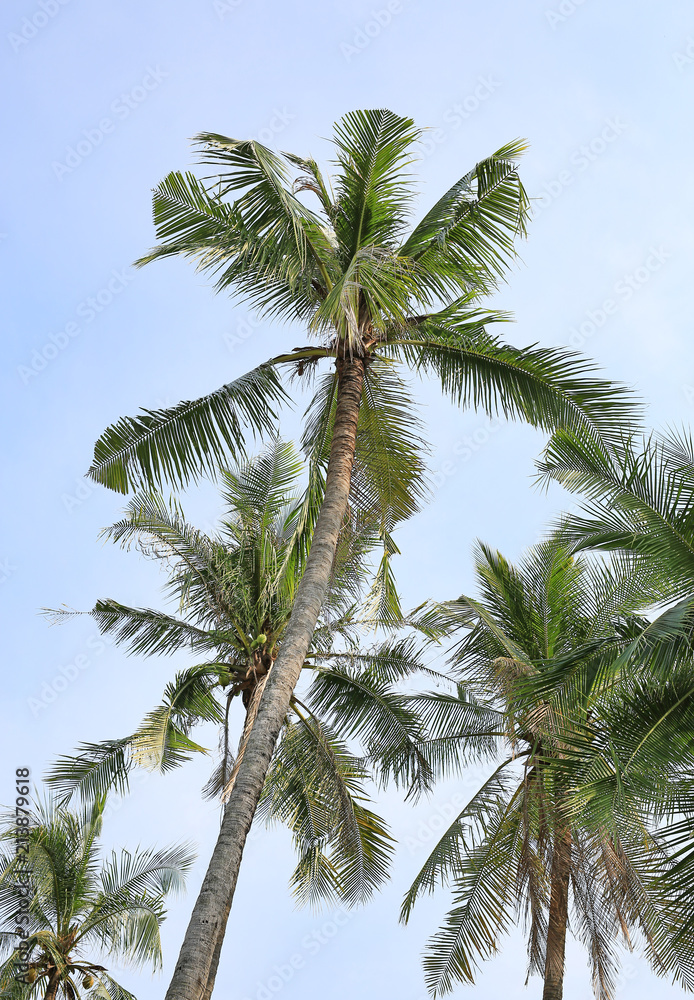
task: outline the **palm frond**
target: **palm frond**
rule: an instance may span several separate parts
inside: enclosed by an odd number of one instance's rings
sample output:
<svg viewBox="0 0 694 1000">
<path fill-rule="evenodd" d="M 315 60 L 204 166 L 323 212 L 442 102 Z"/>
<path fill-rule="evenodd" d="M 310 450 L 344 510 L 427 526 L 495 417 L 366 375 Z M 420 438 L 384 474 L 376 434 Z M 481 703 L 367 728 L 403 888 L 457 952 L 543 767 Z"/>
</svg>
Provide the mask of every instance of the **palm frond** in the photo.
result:
<svg viewBox="0 0 694 1000">
<path fill-rule="evenodd" d="M 288 399 L 273 366 L 263 365 L 195 401 L 184 401 L 171 408 L 143 411 L 134 418 L 122 418 L 107 428 L 96 443 L 93 462 L 87 474 L 95 481 L 121 493 L 128 493 L 133 487 L 148 486 L 160 487 L 165 482 L 180 487 L 204 474 L 215 476 L 217 467 L 229 459 L 245 455 L 245 428 L 255 435 L 272 434 L 277 406 Z"/>
</svg>

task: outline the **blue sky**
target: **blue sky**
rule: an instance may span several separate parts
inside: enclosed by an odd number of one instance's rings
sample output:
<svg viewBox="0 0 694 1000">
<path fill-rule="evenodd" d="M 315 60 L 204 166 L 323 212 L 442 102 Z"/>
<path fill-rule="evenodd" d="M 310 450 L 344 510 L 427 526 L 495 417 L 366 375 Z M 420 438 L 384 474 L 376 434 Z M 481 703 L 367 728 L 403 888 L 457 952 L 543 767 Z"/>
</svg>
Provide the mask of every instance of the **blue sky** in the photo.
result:
<svg viewBox="0 0 694 1000">
<path fill-rule="evenodd" d="M 83 480 L 96 436 L 118 416 L 200 395 L 297 342 L 298 331 L 252 319 L 245 306 L 218 296 L 183 262 L 166 262 L 135 272 L 129 264 L 153 243 L 150 190 L 169 170 L 193 164 L 189 138 L 199 131 L 215 131 L 326 159 L 332 121 L 353 108 L 387 106 L 430 128 L 421 150 L 421 211 L 478 159 L 519 135 L 530 141 L 521 172 L 536 209 L 520 262 L 494 303 L 516 314 L 505 335 L 515 344 L 576 345 L 643 396 L 653 426 L 690 421 L 694 399 L 690 277 L 694 268 L 691 109 L 694 90 L 694 15 L 685 0 L 660 5 L 619 0 L 492 0 L 484 5 L 450 0 L 280 4 L 269 0 L 118 0 L 15 0 L 0 11 L 5 156 L 0 167 L 4 197 L 0 220 L 4 336 L 2 396 L 6 420 L 0 576 L 5 643 L 0 801 L 10 801 L 15 766 L 31 765 L 37 779 L 49 760 L 80 742 L 122 735 L 157 701 L 172 664 L 131 659 L 100 643 L 89 618 L 49 629 L 37 609 L 62 605 L 88 610 L 98 596 L 156 606 L 161 579 L 155 567 L 96 539 L 101 528 L 116 519 L 122 501 Z M 369 907 L 345 919 L 295 910 L 286 889 L 292 854 L 282 831 L 256 833 L 247 850 L 219 978 L 218 992 L 232 1000 L 307 997 L 425 997 L 417 954 L 445 911 L 445 893 L 425 902 L 406 931 L 397 924 L 399 901 L 455 797 L 473 787 L 472 775 L 413 808 L 388 793 L 381 804 L 402 842 L 393 882 Z M 456 596 L 471 586 L 470 544 L 478 536 L 515 558 L 569 498 L 535 491 L 531 476 L 543 435 L 516 425 L 492 425 L 480 414 L 459 412 L 440 400 L 433 386 L 415 386 L 431 440 L 435 493 L 431 505 L 399 533 L 399 576 L 406 603 Z M 201 857 L 187 897 L 174 904 L 166 929 L 166 970 L 161 980 L 125 973 L 141 1000 L 159 997 L 166 984 L 216 831 L 217 810 L 198 796 L 208 766 L 202 760 L 166 778 L 148 777 L 113 811 L 105 838 L 116 845 L 194 839 Z M 484 967 L 474 994 L 480 998 L 538 996 L 538 980 L 526 987 L 522 939 L 515 931 L 499 956 Z M 678 993 L 629 957 L 622 989 L 635 999 Z M 183 498 L 189 517 L 206 528 L 218 512 L 214 490 L 200 486 Z M 589 993 L 584 956 L 572 946 L 565 996 L 575 1000 Z M 285 437 L 297 434 L 301 407 L 284 422 Z"/>
</svg>

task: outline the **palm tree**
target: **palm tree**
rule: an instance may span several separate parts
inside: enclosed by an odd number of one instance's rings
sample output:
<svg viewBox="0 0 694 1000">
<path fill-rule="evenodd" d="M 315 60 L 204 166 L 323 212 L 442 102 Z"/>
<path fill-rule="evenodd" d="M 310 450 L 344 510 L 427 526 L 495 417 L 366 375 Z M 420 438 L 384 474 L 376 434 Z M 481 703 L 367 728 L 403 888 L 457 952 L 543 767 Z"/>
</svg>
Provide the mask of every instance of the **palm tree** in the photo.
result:
<svg viewBox="0 0 694 1000">
<path fill-rule="evenodd" d="M 98 959 L 108 956 L 140 966 L 161 967 L 160 928 L 166 913 L 164 903 L 166 896 L 183 888 L 186 874 L 195 859 L 184 846 L 162 850 L 123 850 L 102 860 L 98 843 L 106 798 L 101 797 L 76 813 L 51 800 L 36 806 L 22 838 L 22 852 L 15 852 L 16 820 L 14 813 L 8 815 L 0 838 L 5 845 L 0 855 L 0 912 L 6 927 L 19 911 L 26 916 L 22 926 L 26 934 L 21 949 L 13 948 L 13 933 L 5 932 L 1 937 L 6 959 L 0 967 L 0 993 L 21 1000 L 41 996 L 45 1000 L 75 1000 L 85 993 L 92 1000 L 106 997 L 112 1000 L 134 1000 L 133 995 L 115 981 Z"/>
<path fill-rule="evenodd" d="M 277 407 L 288 399 L 280 374 L 317 381 L 317 391 L 308 412 L 303 445 L 313 470 L 304 505 L 316 518 L 311 547 L 280 652 L 269 677 L 223 822 L 222 835 L 191 920 L 167 1000 L 201 1000 L 212 955 L 210 927 L 218 928 L 233 898 L 242 853 L 274 749 L 326 595 L 346 508 L 378 502 L 385 553 L 393 523 L 414 512 L 423 492 L 423 460 L 414 407 L 401 376 L 403 368 L 437 379 L 454 403 L 525 420 L 539 428 L 569 427 L 577 433 L 611 440 L 632 414 L 631 402 L 619 387 L 594 377 L 593 366 L 570 352 L 533 347 L 522 351 L 497 340 L 484 325 L 507 316 L 481 310 L 481 299 L 494 290 L 514 258 L 514 239 L 524 233 L 529 203 L 516 169 L 523 144 L 512 142 L 476 165 L 449 189 L 408 233 L 414 189 L 409 169 L 420 133 L 412 121 L 385 110 L 351 112 L 336 124 L 334 136 L 338 172 L 331 184 L 313 159 L 273 152 L 254 141 L 239 141 L 209 132 L 198 136 L 204 160 L 220 171 L 203 182 L 190 173 L 171 173 L 154 192 L 154 217 L 161 244 L 138 263 L 170 256 L 192 258 L 201 270 L 216 275 L 216 288 L 241 294 L 262 315 L 303 322 L 315 342 L 272 359 L 199 400 L 118 420 L 97 441 L 90 476 L 108 487 L 124 492 L 138 484 L 183 483 L 214 468 L 225 456 L 242 454 L 244 429 L 260 435 L 272 428 Z M 300 195 L 317 199 L 314 212 Z"/>
<path fill-rule="evenodd" d="M 628 705 L 610 667 L 647 623 L 634 613 L 644 603 L 644 589 L 628 559 L 606 564 L 575 555 L 562 536 L 556 536 L 532 548 L 517 567 L 481 544 L 476 554 L 479 599 L 465 597 L 425 612 L 430 625 L 450 635 L 463 631 L 451 657 L 460 691 L 431 699 L 431 718 L 441 734 L 457 735 L 464 753 L 469 742 L 479 753 L 481 740 L 494 738 L 498 766 L 441 838 L 404 899 L 402 918 L 407 920 L 417 899 L 440 883 L 454 888 L 454 902 L 443 926 L 430 942 L 424 960 L 427 984 L 434 995 L 449 991 L 456 980 L 472 982 L 479 962 L 496 952 L 501 934 L 523 917 L 527 926 L 529 971 L 544 977 L 543 1000 L 562 1000 L 566 936 L 569 925 L 588 949 L 595 995 L 601 1000 L 614 998 L 619 938 L 631 948 L 634 934 L 639 934 L 655 970 L 694 986 L 692 939 L 663 889 L 663 877 L 673 866 L 672 855 L 656 831 L 651 805 L 627 788 L 617 797 L 609 779 L 602 787 L 597 779 L 612 776 L 596 769 L 597 749 L 627 742 Z M 484 731 L 463 714 L 472 694 L 497 721 Z"/>
<path fill-rule="evenodd" d="M 184 651 L 205 657 L 206 662 L 181 670 L 166 688 L 164 699 L 129 737 L 83 746 L 78 756 L 62 758 L 48 778 L 65 795 L 78 791 L 85 798 L 104 795 L 113 786 L 124 792 L 130 770 L 136 765 L 168 771 L 204 749 L 191 738 L 195 725 L 212 722 L 220 727 L 220 759 L 205 789 L 207 796 L 228 798 L 239 770 L 262 690 L 283 640 L 305 559 L 298 484 L 303 465 L 291 445 L 277 442 L 256 459 L 221 475 L 226 509 L 219 534 L 210 537 L 190 526 L 177 503 L 150 492 L 131 499 L 124 517 L 106 532 L 112 539 L 164 562 L 169 575 L 167 593 L 178 602 L 178 616 L 101 599 L 91 613 L 100 629 L 135 654 L 172 654 Z M 368 579 L 366 558 L 378 541 L 378 527 L 355 518 L 343 526 L 330 591 L 303 666 L 312 679 L 305 694 L 293 694 L 260 802 L 267 817 L 291 828 L 299 858 L 291 883 L 301 902 L 335 898 L 348 905 L 364 902 L 387 875 L 393 845 L 384 822 L 370 810 L 366 786 L 369 770 L 348 746 L 356 736 L 371 763 L 413 791 L 429 786 L 436 766 L 436 749 L 426 747 L 423 727 L 397 691 L 397 682 L 423 668 L 412 641 L 383 641 L 364 651 L 358 645 L 364 631 L 356 605 Z M 362 609 L 368 625 L 401 621 L 392 579 L 380 568 Z M 231 738 L 232 704 L 243 703 L 243 727 L 236 759 Z M 223 937 L 221 933 L 207 988 L 211 992 Z M 57 612 L 59 620 L 74 613 Z"/>
<path fill-rule="evenodd" d="M 678 868 L 668 875 L 669 892 L 679 909 L 689 911 L 692 924 L 690 883 L 694 864 L 694 803 L 689 792 L 694 765 L 693 747 L 687 736 L 694 724 L 694 677 L 690 668 L 694 629 L 694 442 L 688 429 L 671 430 L 661 435 L 625 439 L 618 449 L 609 449 L 562 431 L 555 436 L 540 467 L 541 477 L 554 480 L 583 497 L 575 513 L 562 519 L 562 529 L 576 549 L 596 549 L 620 553 L 632 560 L 633 572 L 643 581 L 650 580 L 649 621 L 615 664 L 622 673 L 631 677 L 631 686 L 615 716 L 614 739 L 598 751 L 594 765 L 595 779 L 601 788 L 610 784 L 616 796 L 626 787 L 661 811 L 665 802 L 672 824 L 661 833 L 679 853 Z"/>
</svg>

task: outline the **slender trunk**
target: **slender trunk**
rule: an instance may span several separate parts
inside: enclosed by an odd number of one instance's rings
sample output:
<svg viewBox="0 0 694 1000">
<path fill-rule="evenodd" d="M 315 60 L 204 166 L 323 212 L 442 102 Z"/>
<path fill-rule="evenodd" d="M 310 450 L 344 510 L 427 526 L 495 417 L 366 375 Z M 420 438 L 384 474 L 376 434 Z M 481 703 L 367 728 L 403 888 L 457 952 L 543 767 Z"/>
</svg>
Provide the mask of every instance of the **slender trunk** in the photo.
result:
<svg viewBox="0 0 694 1000">
<path fill-rule="evenodd" d="M 252 694 L 247 709 L 243 730 L 239 743 L 236 761 L 229 779 L 223 790 L 222 799 L 226 811 L 228 799 L 231 793 L 247 747 L 249 737 L 256 719 L 261 698 L 267 679 L 267 675 L 259 680 Z M 231 907 L 231 896 L 227 902 L 216 932 L 216 940 L 206 984 L 203 994 L 203 1000 L 210 1000 L 213 991 L 223 943 L 225 930 Z"/>
<path fill-rule="evenodd" d="M 47 988 L 44 996 L 44 1000 L 55 1000 L 60 982 L 60 975 L 56 968 L 49 975 Z"/>
<path fill-rule="evenodd" d="M 202 995 L 202 1000 L 210 1000 L 214 987 L 223 943 L 224 939 L 226 926 L 230 912 L 232 899 L 230 897 L 224 909 L 216 935 L 216 941 L 205 988 Z"/>
<path fill-rule="evenodd" d="M 568 921 L 568 900 L 571 854 L 571 834 L 570 830 L 556 832 L 551 870 L 550 901 L 544 978 L 543 1000 L 562 1000 L 564 975 L 566 934 Z"/>
<path fill-rule="evenodd" d="M 201 1000 L 206 995 L 214 956 L 221 944 L 237 881 L 244 846 L 256 809 L 279 733 L 289 708 L 291 696 L 299 678 L 322 605 L 328 592 L 340 528 L 347 509 L 365 364 L 363 357 L 337 359 L 338 392 L 334 426 L 324 499 L 315 529 L 305 570 L 298 588 L 291 616 L 278 657 L 269 675 L 256 718 L 225 811 L 218 839 L 186 932 L 166 1000 Z"/>
</svg>

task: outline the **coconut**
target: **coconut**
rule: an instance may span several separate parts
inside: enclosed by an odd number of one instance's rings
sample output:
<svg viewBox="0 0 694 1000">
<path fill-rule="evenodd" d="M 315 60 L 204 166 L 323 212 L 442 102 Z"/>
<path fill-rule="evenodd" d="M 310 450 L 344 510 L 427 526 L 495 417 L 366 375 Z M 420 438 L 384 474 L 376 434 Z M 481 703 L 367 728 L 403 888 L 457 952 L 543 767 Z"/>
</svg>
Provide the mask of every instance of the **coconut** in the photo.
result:
<svg viewBox="0 0 694 1000">
<path fill-rule="evenodd" d="M 36 981 L 38 974 L 36 968 L 30 967 L 27 972 L 26 976 L 27 982 L 32 983 Z"/>
<path fill-rule="evenodd" d="M 83 987 L 86 989 L 90 989 L 94 984 L 94 978 L 91 974 L 86 974 L 83 980 Z"/>
</svg>

